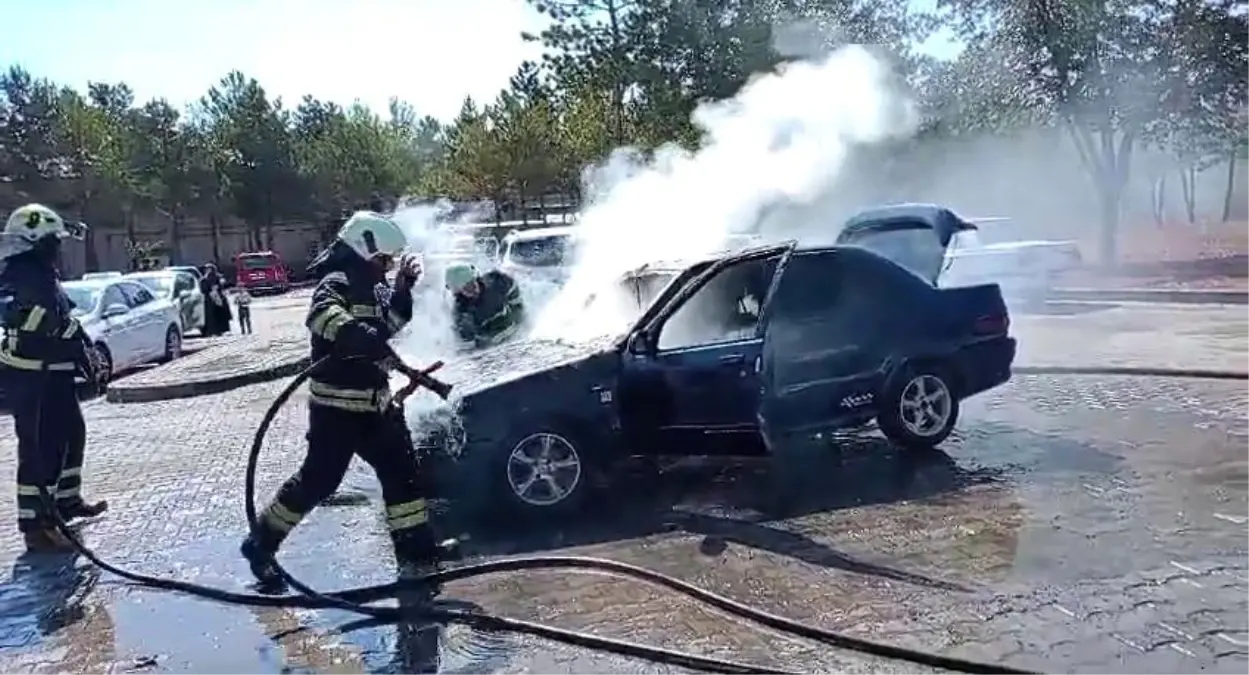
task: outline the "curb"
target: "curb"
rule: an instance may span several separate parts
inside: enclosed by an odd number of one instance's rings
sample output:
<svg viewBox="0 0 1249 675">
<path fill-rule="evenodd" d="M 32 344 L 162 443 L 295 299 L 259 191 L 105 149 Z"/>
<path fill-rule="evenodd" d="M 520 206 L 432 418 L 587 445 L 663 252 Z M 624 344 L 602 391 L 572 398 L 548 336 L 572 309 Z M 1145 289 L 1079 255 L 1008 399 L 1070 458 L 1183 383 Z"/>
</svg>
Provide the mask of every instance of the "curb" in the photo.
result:
<svg viewBox="0 0 1249 675">
<path fill-rule="evenodd" d="M 195 397 L 221 393 L 234 389 L 292 376 L 297 374 L 309 366 L 309 360 L 307 355 L 291 361 L 283 361 L 261 369 L 247 371 L 218 378 L 205 380 L 193 380 L 137 387 L 109 386 L 104 399 L 110 403 L 142 403 Z"/>
<path fill-rule="evenodd" d="M 1024 375 L 1072 375 L 1162 377 L 1222 380 L 1249 380 L 1249 372 L 1224 370 L 1146 367 L 1118 366 L 1016 366 L 1011 369 L 1013 374 Z"/>
<path fill-rule="evenodd" d="M 1146 288 L 1106 289 L 1092 288 L 1054 288 L 1049 291 L 1047 299 L 1052 300 L 1097 301 L 1114 302 L 1142 302 L 1188 304 L 1213 304 L 1242 305 L 1249 304 L 1249 291 L 1233 290 L 1150 289 Z"/>
</svg>

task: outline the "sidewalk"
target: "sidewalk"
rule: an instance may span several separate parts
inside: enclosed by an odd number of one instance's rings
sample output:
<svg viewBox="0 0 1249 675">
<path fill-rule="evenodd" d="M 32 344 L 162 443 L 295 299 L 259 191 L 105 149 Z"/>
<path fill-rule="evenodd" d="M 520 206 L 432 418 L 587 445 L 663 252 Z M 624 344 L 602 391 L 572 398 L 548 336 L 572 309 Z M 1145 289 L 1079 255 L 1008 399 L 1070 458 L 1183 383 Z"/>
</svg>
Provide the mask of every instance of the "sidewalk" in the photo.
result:
<svg viewBox="0 0 1249 675">
<path fill-rule="evenodd" d="M 1020 340 L 1016 364 L 1022 366 L 1136 366 L 1241 371 L 1249 370 L 1249 324 L 1243 307 L 1218 307 L 1195 305 L 1124 304 L 1107 308 L 1088 306 L 1081 313 L 1064 316 L 1042 316 L 1016 313 L 1012 315 L 1012 333 Z"/>
</svg>

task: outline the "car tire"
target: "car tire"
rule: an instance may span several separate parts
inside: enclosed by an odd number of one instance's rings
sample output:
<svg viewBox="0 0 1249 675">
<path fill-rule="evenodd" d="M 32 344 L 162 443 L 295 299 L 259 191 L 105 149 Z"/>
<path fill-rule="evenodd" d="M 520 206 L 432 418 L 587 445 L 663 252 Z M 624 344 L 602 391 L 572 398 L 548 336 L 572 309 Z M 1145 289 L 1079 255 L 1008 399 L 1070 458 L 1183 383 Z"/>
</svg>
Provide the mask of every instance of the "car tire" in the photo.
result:
<svg viewBox="0 0 1249 675">
<path fill-rule="evenodd" d="M 165 350 L 161 360 L 163 364 L 174 360 L 178 358 L 182 355 L 182 333 L 178 326 L 171 324 L 167 329 L 165 336 Z"/>
<path fill-rule="evenodd" d="M 956 387 L 942 368 L 928 363 L 905 367 L 890 378 L 884 389 L 882 405 L 878 418 L 879 428 L 888 439 L 905 450 L 932 450 L 949 436 L 957 422 L 960 410 Z"/>
<path fill-rule="evenodd" d="M 593 460 L 589 446 L 582 435 L 565 424 L 547 423 L 528 426 L 512 434 L 496 447 L 496 452 L 488 464 L 489 506 L 482 516 L 510 518 L 532 521 L 558 521 L 576 514 L 592 489 Z"/>
</svg>

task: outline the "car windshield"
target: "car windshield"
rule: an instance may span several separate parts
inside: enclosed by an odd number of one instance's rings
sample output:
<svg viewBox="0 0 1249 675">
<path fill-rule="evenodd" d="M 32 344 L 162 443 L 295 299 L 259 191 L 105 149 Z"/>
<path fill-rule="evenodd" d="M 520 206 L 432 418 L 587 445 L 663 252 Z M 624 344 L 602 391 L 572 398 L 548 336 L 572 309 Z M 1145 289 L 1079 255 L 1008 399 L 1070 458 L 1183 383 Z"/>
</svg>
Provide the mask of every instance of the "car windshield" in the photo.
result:
<svg viewBox="0 0 1249 675">
<path fill-rule="evenodd" d="M 171 275 L 144 275 L 142 276 L 136 276 L 132 278 L 142 284 L 158 296 L 167 296 L 172 294 L 175 278 Z"/>
<path fill-rule="evenodd" d="M 77 286 L 63 285 L 63 289 L 75 306 L 74 315 L 88 313 L 94 309 L 102 292 L 102 287 L 94 286 Z"/>
<path fill-rule="evenodd" d="M 239 258 L 239 265 L 246 269 L 266 269 L 276 266 L 276 259 L 271 256 L 244 256 Z"/>
<path fill-rule="evenodd" d="M 562 265 L 573 253 L 573 245 L 569 236 L 553 236 L 536 239 L 515 240 L 510 243 L 507 256 L 510 263 L 533 267 L 550 267 Z"/>
</svg>

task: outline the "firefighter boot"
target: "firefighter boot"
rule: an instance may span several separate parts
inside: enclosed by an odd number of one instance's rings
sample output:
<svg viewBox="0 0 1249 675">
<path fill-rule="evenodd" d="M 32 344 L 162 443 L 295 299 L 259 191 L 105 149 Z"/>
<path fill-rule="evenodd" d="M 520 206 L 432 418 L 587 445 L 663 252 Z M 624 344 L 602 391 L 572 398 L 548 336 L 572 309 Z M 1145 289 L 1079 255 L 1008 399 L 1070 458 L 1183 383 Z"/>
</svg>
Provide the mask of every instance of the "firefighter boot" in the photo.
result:
<svg viewBox="0 0 1249 675">
<path fill-rule="evenodd" d="M 103 500 L 96 502 L 86 502 L 80 498 L 69 502 L 58 504 L 57 508 L 62 519 L 67 523 L 79 518 L 93 518 L 102 514 L 108 510 L 109 506 L 107 501 Z"/>
<path fill-rule="evenodd" d="M 74 553 L 77 549 L 73 542 L 63 533 L 53 525 L 49 524 L 23 533 L 26 548 L 28 553 L 39 554 L 63 554 Z"/>
<path fill-rule="evenodd" d="M 244 541 L 240 547 L 240 552 L 249 564 L 250 570 L 256 579 L 261 590 L 268 593 L 280 593 L 285 590 L 286 584 L 276 566 L 275 556 L 281 542 L 279 538 L 262 526 L 258 526 Z"/>
<path fill-rule="evenodd" d="M 427 603 L 441 593 L 441 582 L 434 580 L 427 580 L 426 577 L 436 574 L 441 570 L 439 549 L 433 540 L 432 532 L 426 526 L 394 536 L 394 543 L 399 585 L 402 589 L 400 597 L 401 604 L 420 604 Z"/>
</svg>

